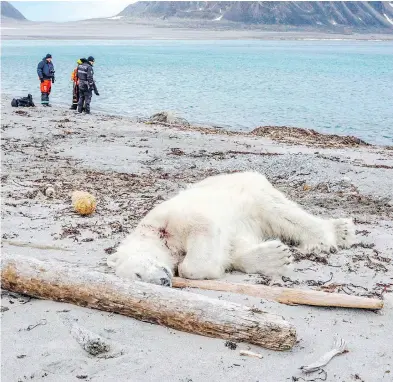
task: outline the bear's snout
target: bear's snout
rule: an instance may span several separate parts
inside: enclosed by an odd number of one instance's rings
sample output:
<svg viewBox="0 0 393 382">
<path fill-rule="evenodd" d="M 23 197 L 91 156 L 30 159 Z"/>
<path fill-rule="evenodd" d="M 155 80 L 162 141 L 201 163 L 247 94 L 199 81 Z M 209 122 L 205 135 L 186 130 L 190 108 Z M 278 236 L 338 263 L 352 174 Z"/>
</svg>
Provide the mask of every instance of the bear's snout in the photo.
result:
<svg viewBox="0 0 393 382">
<path fill-rule="evenodd" d="M 171 287 L 172 286 L 171 284 L 171 280 L 168 278 L 160 278 L 160 282 L 162 286 L 167 286 Z"/>
</svg>

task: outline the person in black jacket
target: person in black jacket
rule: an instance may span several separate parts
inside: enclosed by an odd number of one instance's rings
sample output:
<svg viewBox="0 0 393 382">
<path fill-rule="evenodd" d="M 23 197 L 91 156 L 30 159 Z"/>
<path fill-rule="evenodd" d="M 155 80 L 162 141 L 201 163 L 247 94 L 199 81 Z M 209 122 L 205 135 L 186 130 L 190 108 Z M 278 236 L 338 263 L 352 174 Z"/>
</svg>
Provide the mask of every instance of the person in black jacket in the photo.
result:
<svg viewBox="0 0 393 382">
<path fill-rule="evenodd" d="M 39 63 L 37 67 L 37 71 L 38 77 L 40 81 L 41 99 L 41 104 L 44 106 L 51 106 L 49 103 L 49 95 L 51 91 L 51 85 L 55 82 L 55 78 L 54 74 L 55 72 L 51 54 L 47 54 Z"/>
<path fill-rule="evenodd" d="M 87 58 L 81 58 L 77 60 L 77 67 L 72 71 L 71 78 L 72 83 L 73 81 L 72 101 L 71 110 L 77 110 L 77 107 L 79 99 L 79 88 L 78 84 L 79 82 L 77 74 L 79 65 L 83 64 L 83 63 L 87 62 Z"/>
<path fill-rule="evenodd" d="M 90 104 L 93 90 L 97 97 L 99 94 L 93 78 L 94 74 L 93 66 L 94 64 L 94 57 L 89 56 L 87 61 L 78 66 L 78 71 L 77 71 L 79 91 L 78 110 L 80 114 L 83 110 L 83 105 L 85 108 L 85 113 L 90 115 Z"/>
</svg>

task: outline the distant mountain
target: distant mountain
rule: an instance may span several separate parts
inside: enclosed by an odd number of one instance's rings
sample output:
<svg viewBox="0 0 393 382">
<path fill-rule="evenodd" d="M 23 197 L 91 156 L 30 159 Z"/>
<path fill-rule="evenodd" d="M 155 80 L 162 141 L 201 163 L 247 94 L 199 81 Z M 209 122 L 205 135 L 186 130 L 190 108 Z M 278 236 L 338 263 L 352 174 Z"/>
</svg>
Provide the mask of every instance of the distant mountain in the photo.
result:
<svg viewBox="0 0 393 382">
<path fill-rule="evenodd" d="M 178 19 L 214 21 L 217 23 L 226 21 L 245 24 L 260 25 L 284 25 L 302 27 L 322 27 L 329 28 L 346 27 L 363 29 L 374 28 L 393 29 L 393 2 L 376 1 L 372 2 L 360 2 L 346 1 L 342 2 L 324 1 L 307 2 L 285 1 L 280 2 L 258 1 L 243 2 L 215 1 L 206 1 L 202 2 L 194 1 L 140 1 L 126 7 L 118 16 L 139 18 Z"/>
<path fill-rule="evenodd" d="M 17 20 L 21 21 L 26 19 L 21 12 L 20 12 L 12 5 L 9 2 L 5 1 L 1 1 L 1 17 Z"/>
</svg>

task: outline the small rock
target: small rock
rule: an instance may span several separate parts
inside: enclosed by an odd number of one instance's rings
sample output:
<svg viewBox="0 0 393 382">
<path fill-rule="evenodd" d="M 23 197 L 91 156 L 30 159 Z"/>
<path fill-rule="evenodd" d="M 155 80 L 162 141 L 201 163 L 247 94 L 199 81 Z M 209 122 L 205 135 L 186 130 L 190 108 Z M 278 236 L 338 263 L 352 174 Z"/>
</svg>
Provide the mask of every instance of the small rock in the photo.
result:
<svg viewBox="0 0 393 382">
<path fill-rule="evenodd" d="M 346 176 L 345 176 L 341 178 L 340 182 L 346 184 L 351 185 L 351 178 L 350 178 Z"/>
<path fill-rule="evenodd" d="M 225 346 L 229 348 L 231 350 L 236 350 L 237 346 L 237 344 L 235 342 L 227 340 L 225 343 Z"/>
<path fill-rule="evenodd" d="M 178 117 L 173 113 L 163 111 L 155 114 L 151 116 L 148 120 L 149 122 L 154 123 L 164 123 L 173 125 L 190 126 L 190 124 L 186 119 Z"/>
<path fill-rule="evenodd" d="M 45 189 L 45 196 L 49 197 L 47 198 L 52 198 L 54 197 L 56 193 L 54 187 L 50 186 Z"/>
</svg>

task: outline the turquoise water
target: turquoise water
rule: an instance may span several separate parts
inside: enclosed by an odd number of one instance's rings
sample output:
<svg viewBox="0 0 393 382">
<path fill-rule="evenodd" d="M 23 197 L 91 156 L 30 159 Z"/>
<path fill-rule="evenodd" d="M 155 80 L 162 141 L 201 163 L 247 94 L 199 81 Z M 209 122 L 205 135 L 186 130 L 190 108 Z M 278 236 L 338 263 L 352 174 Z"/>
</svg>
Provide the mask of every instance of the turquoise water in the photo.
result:
<svg viewBox="0 0 393 382">
<path fill-rule="evenodd" d="M 2 66 L 2 91 L 16 96 L 32 93 L 35 100 L 40 101 L 39 85 L 36 74 L 36 64 L 48 51 L 53 55 L 57 80 L 53 88 L 52 103 L 71 104 L 71 88 L 70 75 L 78 57 L 92 55 L 96 58 L 95 75 L 101 96 L 93 98 L 92 110 L 100 110 L 136 117 L 145 117 L 162 110 L 170 110 L 195 123 L 221 126 L 232 129 L 249 130 L 261 125 L 282 125 L 312 128 L 322 132 L 355 135 L 373 143 L 393 144 L 393 42 L 371 41 L 367 42 L 343 41 L 86 41 L 82 43 L 71 41 L 3 41 L 1 50 Z"/>
</svg>

